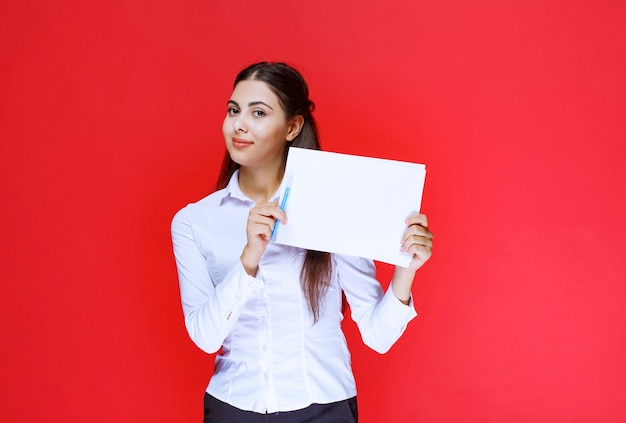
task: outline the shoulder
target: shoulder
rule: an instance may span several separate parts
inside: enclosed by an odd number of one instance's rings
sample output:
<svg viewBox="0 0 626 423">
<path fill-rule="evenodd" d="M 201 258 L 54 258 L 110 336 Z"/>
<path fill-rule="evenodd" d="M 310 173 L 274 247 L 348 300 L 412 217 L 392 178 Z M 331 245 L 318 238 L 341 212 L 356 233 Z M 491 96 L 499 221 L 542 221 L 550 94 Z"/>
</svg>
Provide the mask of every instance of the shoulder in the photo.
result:
<svg viewBox="0 0 626 423">
<path fill-rule="evenodd" d="M 226 194 L 226 188 L 215 192 L 195 202 L 189 203 L 177 212 L 172 219 L 172 224 L 179 222 L 193 223 L 199 219 L 202 220 L 214 210 L 218 208 Z"/>
</svg>

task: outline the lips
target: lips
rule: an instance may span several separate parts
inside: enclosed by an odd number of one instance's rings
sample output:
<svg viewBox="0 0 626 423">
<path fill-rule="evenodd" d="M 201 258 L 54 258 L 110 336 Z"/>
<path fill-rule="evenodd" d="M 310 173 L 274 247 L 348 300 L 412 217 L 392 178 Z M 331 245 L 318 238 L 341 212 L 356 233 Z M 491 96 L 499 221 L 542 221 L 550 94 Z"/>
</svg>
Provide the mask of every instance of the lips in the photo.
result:
<svg viewBox="0 0 626 423">
<path fill-rule="evenodd" d="M 245 148 L 252 145 L 253 143 L 254 142 L 250 141 L 244 139 L 236 138 L 232 138 L 232 142 L 234 147 L 237 148 Z"/>
</svg>

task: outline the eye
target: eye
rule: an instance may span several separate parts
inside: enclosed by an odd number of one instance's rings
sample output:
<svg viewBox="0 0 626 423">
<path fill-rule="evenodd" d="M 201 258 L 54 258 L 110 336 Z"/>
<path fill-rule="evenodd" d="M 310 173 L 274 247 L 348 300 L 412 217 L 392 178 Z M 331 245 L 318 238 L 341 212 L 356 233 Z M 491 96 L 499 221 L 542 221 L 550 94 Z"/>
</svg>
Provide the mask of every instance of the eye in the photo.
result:
<svg viewBox="0 0 626 423">
<path fill-rule="evenodd" d="M 239 110 L 237 108 L 233 107 L 229 107 L 227 110 L 228 115 L 231 116 L 237 115 L 239 112 Z"/>
<path fill-rule="evenodd" d="M 257 117 L 262 117 L 266 115 L 266 113 L 262 110 L 254 110 L 253 113 L 254 116 Z"/>
</svg>

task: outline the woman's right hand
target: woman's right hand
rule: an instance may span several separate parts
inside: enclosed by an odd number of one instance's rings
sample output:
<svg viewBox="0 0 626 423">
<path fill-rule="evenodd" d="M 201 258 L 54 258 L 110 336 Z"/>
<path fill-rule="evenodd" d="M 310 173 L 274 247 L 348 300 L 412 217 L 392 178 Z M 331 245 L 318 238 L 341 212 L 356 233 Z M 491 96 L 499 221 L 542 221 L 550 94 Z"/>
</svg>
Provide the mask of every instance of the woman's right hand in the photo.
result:
<svg viewBox="0 0 626 423">
<path fill-rule="evenodd" d="M 261 258 L 270 241 L 272 231 L 274 227 L 276 220 L 280 220 L 281 224 L 287 224 L 287 219 L 286 214 L 279 208 L 277 202 L 268 202 L 254 207 L 250 210 L 247 222 L 246 232 L 247 234 L 247 243 L 241 255 L 241 261 L 247 273 L 253 276 L 255 275 Z"/>
</svg>

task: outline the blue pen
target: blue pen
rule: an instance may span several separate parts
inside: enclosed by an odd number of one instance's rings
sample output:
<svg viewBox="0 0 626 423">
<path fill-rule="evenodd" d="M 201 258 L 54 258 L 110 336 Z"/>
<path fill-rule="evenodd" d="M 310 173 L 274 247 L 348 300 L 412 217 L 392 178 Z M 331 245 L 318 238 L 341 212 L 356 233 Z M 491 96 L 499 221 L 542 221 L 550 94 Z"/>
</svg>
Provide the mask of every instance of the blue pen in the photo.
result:
<svg viewBox="0 0 626 423">
<path fill-rule="evenodd" d="M 282 198 L 280 206 L 280 210 L 284 211 L 286 205 L 287 199 L 289 195 L 292 183 L 292 175 L 290 175 Z M 280 221 L 277 219 L 271 233 L 270 242 L 272 242 L 275 240 L 277 229 L 279 225 Z"/>
</svg>

